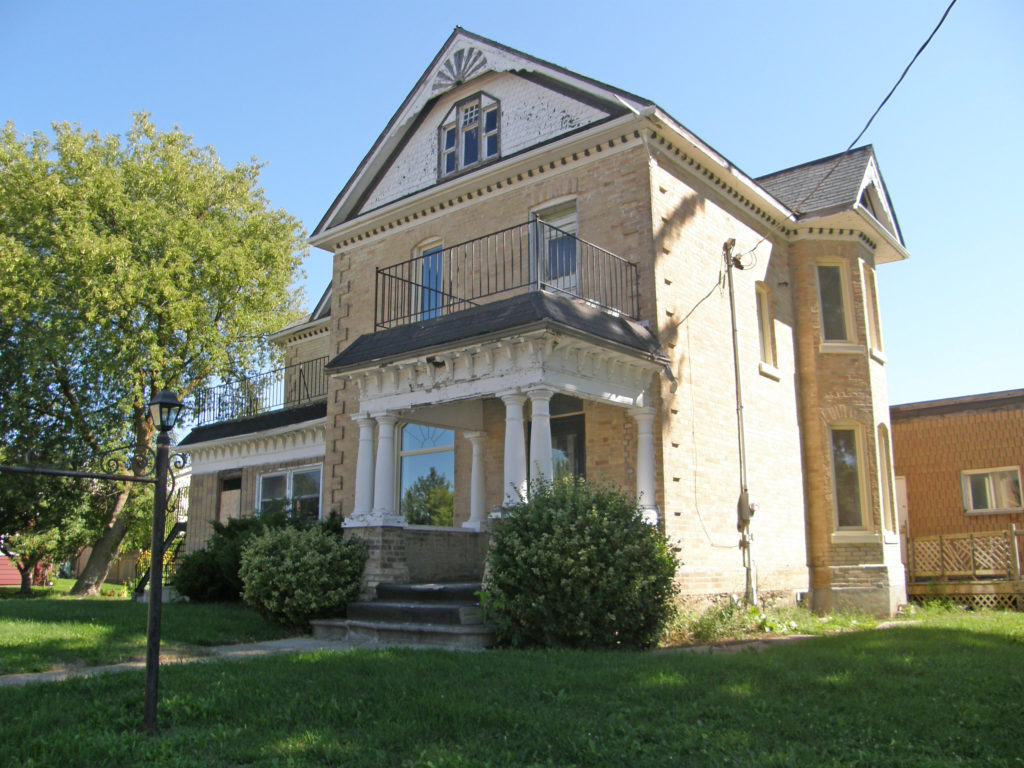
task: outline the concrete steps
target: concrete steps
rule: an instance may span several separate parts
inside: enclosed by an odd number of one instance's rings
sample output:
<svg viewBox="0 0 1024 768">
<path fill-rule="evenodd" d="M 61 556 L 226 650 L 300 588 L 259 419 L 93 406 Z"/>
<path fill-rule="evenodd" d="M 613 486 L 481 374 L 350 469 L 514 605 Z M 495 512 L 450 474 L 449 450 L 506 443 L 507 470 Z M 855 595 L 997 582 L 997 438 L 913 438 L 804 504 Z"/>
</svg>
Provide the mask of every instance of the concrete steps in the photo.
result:
<svg viewBox="0 0 1024 768">
<path fill-rule="evenodd" d="M 372 601 L 353 603 L 348 606 L 346 619 L 325 619 L 312 621 L 314 639 L 342 640 L 359 647 L 398 647 L 441 648 L 457 650 L 480 650 L 490 646 L 492 637 L 484 622 L 483 613 L 478 603 L 479 583 L 383 584 L 377 585 L 377 598 Z"/>
</svg>

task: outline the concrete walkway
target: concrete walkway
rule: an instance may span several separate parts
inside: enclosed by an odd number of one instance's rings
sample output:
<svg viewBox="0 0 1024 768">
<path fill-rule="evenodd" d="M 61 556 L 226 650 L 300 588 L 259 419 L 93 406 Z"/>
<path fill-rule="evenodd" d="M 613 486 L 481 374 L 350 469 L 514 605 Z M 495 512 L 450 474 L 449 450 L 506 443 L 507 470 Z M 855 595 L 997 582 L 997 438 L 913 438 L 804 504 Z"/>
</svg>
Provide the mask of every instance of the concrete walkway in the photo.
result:
<svg viewBox="0 0 1024 768">
<path fill-rule="evenodd" d="M 342 651 L 365 646 L 344 641 L 324 640 L 304 636 L 262 642 L 211 647 L 191 655 L 161 654 L 161 666 L 226 659 L 242 659 L 286 653 L 325 651 Z M 0 676 L 0 687 L 19 686 L 33 683 L 50 682 L 116 672 L 145 669 L 145 661 L 134 661 L 103 666 L 63 668 L 46 672 L 17 674 Z M 781 635 L 707 645 L 660 648 L 649 651 L 656 654 L 691 653 L 727 654 L 745 651 L 758 652 L 776 645 L 799 642 L 812 636 L 806 635 Z"/>
</svg>

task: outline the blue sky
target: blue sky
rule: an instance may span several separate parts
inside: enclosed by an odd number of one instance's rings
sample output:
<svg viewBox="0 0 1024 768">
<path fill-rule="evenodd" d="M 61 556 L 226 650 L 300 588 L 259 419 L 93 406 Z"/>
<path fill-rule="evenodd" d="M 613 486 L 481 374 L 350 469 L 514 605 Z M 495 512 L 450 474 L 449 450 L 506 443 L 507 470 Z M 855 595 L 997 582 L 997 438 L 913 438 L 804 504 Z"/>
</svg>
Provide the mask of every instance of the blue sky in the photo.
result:
<svg viewBox="0 0 1024 768">
<path fill-rule="evenodd" d="M 290 211 L 311 231 L 455 25 L 653 100 L 752 177 L 841 151 L 851 142 L 943 14 L 949 0 L 750 1 L 602 2 L 259 2 L 57 2 L 50 0 L 0 0 L 0 120 L 12 120 L 22 133 L 48 129 L 52 121 L 70 121 L 103 133 L 124 133 L 134 111 L 147 110 L 161 129 L 178 125 L 200 143 L 213 145 L 227 165 L 256 156 L 266 164 L 261 179 L 272 204 Z M 1020 138 L 1024 115 L 1024 4 L 1016 0 L 961 0 L 862 141 L 874 144 L 912 259 L 880 268 L 879 283 L 892 403 L 898 403 L 1024 387 L 1024 356 L 1020 341 L 1024 256 L 1016 241 L 1024 151 Z M 306 264 L 306 301 L 314 302 L 330 278 L 330 255 L 313 250 Z"/>
</svg>

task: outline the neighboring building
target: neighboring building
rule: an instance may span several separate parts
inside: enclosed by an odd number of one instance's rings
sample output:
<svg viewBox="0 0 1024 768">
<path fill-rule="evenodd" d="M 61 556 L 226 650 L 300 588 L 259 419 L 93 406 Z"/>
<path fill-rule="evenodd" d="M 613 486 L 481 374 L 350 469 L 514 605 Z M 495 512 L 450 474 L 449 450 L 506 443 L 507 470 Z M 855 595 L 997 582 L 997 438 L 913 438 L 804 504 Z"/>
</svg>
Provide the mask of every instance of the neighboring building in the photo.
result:
<svg viewBox="0 0 1024 768">
<path fill-rule="evenodd" d="M 287 354 L 287 367 L 259 380 L 226 385 L 201 396 L 200 425 L 180 445 L 193 456 L 189 548 L 203 545 L 212 520 L 250 514 L 282 498 L 311 514 L 341 513 L 352 534 L 372 544 L 366 583 L 480 578 L 490 514 L 527 490 L 530 479 L 577 475 L 634 489 L 647 515 L 681 548 L 680 584 L 690 596 L 743 592 L 746 575 L 737 529 L 743 444 L 747 484 L 758 507 L 750 527 L 760 592 L 807 593 L 818 610 L 841 602 L 887 614 L 906 599 L 893 502 L 888 406 L 875 268 L 908 256 L 871 146 L 752 180 L 654 103 L 456 28 L 315 229 L 309 242 L 334 256 L 333 282 L 310 317 L 275 334 Z M 425 488 L 454 498 L 448 511 L 419 506 L 414 493 Z M 739 430 L 737 378 L 741 386 L 743 431 Z M 739 367 L 734 366 L 733 297 Z"/>
<path fill-rule="evenodd" d="M 906 536 L 920 537 L 1003 530 L 1013 523 L 1024 530 L 1024 508 L 1022 504 L 1021 468 L 1024 464 L 1024 389 L 892 406 L 893 452 L 897 482 L 906 501 Z"/>
</svg>

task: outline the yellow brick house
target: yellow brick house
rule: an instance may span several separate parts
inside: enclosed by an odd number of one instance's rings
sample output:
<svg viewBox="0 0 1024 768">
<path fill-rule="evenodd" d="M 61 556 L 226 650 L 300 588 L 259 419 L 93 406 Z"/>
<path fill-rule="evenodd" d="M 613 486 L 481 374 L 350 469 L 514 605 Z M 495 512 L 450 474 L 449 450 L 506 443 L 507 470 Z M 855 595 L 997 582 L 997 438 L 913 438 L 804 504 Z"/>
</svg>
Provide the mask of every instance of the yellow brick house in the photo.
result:
<svg viewBox="0 0 1024 768">
<path fill-rule="evenodd" d="M 491 518 L 536 480 L 575 475 L 616 484 L 636 494 L 647 518 L 679 546 L 681 589 L 693 597 L 744 592 L 749 578 L 761 594 L 806 595 L 817 610 L 841 603 L 889 614 L 906 598 L 895 519 L 885 359 L 878 309 L 876 267 L 908 256 L 871 146 L 752 179 L 653 102 L 456 28 L 317 225 L 309 242 L 333 255 L 333 280 L 311 316 L 274 336 L 287 349 L 287 367 L 272 377 L 280 397 L 254 397 L 252 384 L 233 383 L 201 397 L 204 420 L 181 444 L 194 461 L 189 548 L 203 545 L 212 520 L 253 513 L 275 498 L 296 499 L 309 514 L 341 513 L 349 532 L 371 543 L 366 583 L 479 580 Z M 426 477 L 443 483 L 452 500 L 451 513 L 428 515 L 410 508 L 409 490 Z"/>
</svg>

